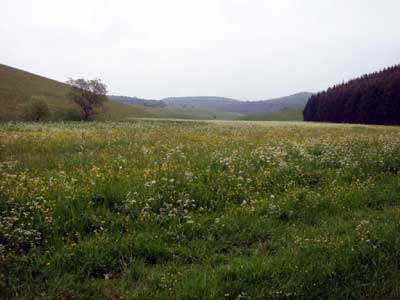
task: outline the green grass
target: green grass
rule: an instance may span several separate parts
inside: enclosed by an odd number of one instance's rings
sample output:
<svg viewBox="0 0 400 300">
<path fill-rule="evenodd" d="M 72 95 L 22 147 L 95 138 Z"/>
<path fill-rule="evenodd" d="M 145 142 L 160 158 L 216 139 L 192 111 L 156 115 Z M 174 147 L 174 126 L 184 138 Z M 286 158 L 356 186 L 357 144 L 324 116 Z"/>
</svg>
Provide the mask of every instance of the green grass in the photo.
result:
<svg viewBox="0 0 400 300">
<path fill-rule="evenodd" d="M 400 128 L 391 127 L 356 126 L 274 122 L 222 122 L 147 120 L 135 120 L 130 122 L 104 122 L 51 124 L 7 123 L 0 125 L 0 284 L 1 298 L 8 299 L 211 299 L 385 299 L 398 291 L 400 280 L 400 176 Z"/>
<path fill-rule="evenodd" d="M 214 120 L 212 119 L 221 120 L 233 120 L 243 115 L 241 114 L 222 111 L 216 110 L 206 110 L 185 108 L 171 107 L 167 107 L 165 108 L 153 108 L 151 111 L 158 115 L 158 116 L 162 118 L 179 119 L 203 120 Z"/>
<path fill-rule="evenodd" d="M 68 118 L 70 114 L 75 114 L 79 111 L 78 107 L 67 98 L 68 88 L 66 84 L 0 64 L 0 121 L 21 120 L 24 106 L 29 100 L 31 96 L 43 96 L 46 98 L 54 119 L 58 120 Z M 99 116 L 100 119 L 119 119 L 129 117 L 156 117 L 156 115 L 144 107 L 136 106 L 132 106 L 110 101 L 105 106 L 105 113 Z"/>
<path fill-rule="evenodd" d="M 243 116 L 238 118 L 238 120 L 259 121 L 303 121 L 303 117 L 302 110 L 284 110 L 280 111 L 271 113 L 262 113 Z"/>
<path fill-rule="evenodd" d="M 44 96 L 50 108 L 53 120 L 59 120 L 71 118 L 75 115 L 79 114 L 79 108 L 67 98 L 68 88 L 66 84 L 0 64 L 0 121 L 9 121 L 22 120 L 23 116 L 24 105 L 28 102 L 31 96 Z M 97 120 L 117 120 L 129 118 L 168 118 L 191 119 L 216 119 L 221 120 L 238 118 L 240 114 L 231 113 L 220 111 L 201 110 L 177 108 L 152 108 L 141 106 L 136 106 L 128 105 L 112 101 L 108 101 L 105 105 L 105 111 L 96 117 Z"/>
</svg>

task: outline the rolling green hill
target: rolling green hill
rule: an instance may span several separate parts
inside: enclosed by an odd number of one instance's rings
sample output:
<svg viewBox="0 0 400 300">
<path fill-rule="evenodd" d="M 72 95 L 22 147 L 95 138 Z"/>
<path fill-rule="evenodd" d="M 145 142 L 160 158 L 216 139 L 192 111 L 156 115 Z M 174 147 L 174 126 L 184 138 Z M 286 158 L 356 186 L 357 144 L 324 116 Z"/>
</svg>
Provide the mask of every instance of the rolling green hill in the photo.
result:
<svg viewBox="0 0 400 300">
<path fill-rule="evenodd" d="M 303 117 L 302 110 L 281 110 L 283 111 L 279 111 L 270 113 L 262 113 L 247 115 L 238 118 L 238 120 L 259 121 L 303 121 Z"/>
<path fill-rule="evenodd" d="M 161 100 L 155 100 L 145 99 L 134 97 L 109 95 L 109 99 L 118 102 L 131 105 L 137 105 L 146 107 L 150 111 L 155 115 L 161 118 L 174 119 L 197 119 L 210 120 L 214 119 L 221 120 L 233 120 L 243 115 L 238 113 L 214 109 L 212 108 L 203 108 L 202 106 L 196 107 L 184 105 L 183 106 L 175 105 L 168 106 L 167 103 Z M 201 99 L 198 99 L 199 103 L 201 102 Z"/>
<path fill-rule="evenodd" d="M 162 99 L 161 101 L 169 106 L 176 107 L 186 107 L 195 109 L 212 110 L 218 110 L 228 112 L 238 113 L 246 115 L 264 113 L 270 113 L 285 110 L 299 110 L 303 109 L 312 93 L 302 92 L 292 95 L 273 99 L 256 101 L 244 101 L 228 98 L 209 96 L 183 97 L 175 97 Z"/>
<path fill-rule="evenodd" d="M 22 113 L 25 105 L 32 95 L 45 96 L 53 116 L 52 119 L 57 120 L 67 119 L 74 115 L 78 114 L 79 108 L 67 99 L 68 85 L 57 81 L 14 68 L 0 64 L 0 121 L 5 121 L 22 120 Z M 234 120 L 242 114 L 220 111 L 188 108 L 170 107 L 161 108 L 159 107 L 147 107 L 140 105 L 130 105 L 114 101 L 108 101 L 105 105 L 105 112 L 95 118 L 100 119 L 144 118 L 166 118 L 189 119 L 205 119 Z"/>
<path fill-rule="evenodd" d="M 0 121 L 21 120 L 24 104 L 29 100 L 32 95 L 41 95 L 46 97 L 49 107 L 53 114 L 54 119 L 65 119 L 69 113 L 78 111 L 77 107 L 67 99 L 68 87 L 66 84 L 37 75 L 24 71 L 0 64 Z M 99 118 L 109 118 L 140 117 L 158 117 L 153 113 L 144 107 L 136 106 L 132 106 L 120 103 L 109 101 L 105 107 L 105 113 Z"/>
</svg>

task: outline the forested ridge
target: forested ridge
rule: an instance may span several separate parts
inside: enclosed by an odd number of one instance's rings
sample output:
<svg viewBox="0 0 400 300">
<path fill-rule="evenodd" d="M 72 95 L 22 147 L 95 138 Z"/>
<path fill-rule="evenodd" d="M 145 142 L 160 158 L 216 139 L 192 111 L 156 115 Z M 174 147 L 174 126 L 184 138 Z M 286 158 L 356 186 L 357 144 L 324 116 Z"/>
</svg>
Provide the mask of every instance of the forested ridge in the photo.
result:
<svg viewBox="0 0 400 300">
<path fill-rule="evenodd" d="M 400 124 L 400 65 L 396 65 L 380 71 L 366 75 L 332 87 L 311 97 L 306 105 L 303 113 L 305 121 L 344 123 L 378 124 L 385 125 L 396 125 Z"/>
</svg>

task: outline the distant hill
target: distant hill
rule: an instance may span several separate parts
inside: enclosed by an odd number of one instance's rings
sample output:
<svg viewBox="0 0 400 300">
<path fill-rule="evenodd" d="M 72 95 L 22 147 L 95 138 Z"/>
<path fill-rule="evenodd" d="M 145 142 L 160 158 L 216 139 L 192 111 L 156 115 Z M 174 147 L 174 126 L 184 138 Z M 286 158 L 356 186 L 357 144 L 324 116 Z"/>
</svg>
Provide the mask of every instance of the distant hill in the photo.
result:
<svg viewBox="0 0 400 300">
<path fill-rule="evenodd" d="M 24 105 L 29 100 L 32 95 L 40 95 L 45 96 L 55 119 L 61 119 L 68 118 L 72 114 L 77 113 L 78 108 L 67 99 L 68 85 L 57 81 L 14 68 L 0 64 L 0 121 L 18 120 L 22 119 L 22 113 Z M 100 118 L 144 117 L 156 117 L 152 112 L 141 106 L 131 106 L 111 101 L 106 103 L 106 112 Z"/>
<path fill-rule="evenodd" d="M 241 103 L 241 101 L 236 99 L 227 98 L 214 96 L 196 96 L 192 97 L 175 97 L 165 98 L 160 101 L 166 102 L 168 106 L 188 108 L 202 109 L 213 110 L 221 110 L 223 111 L 238 112 L 234 110 L 229 109 Z"/>
<path fill-rule="evenodd" d="M 11 121 L 22 120 L 22 113 L 25 105 L 33 95 L 38 95 L 45 96 L 53 116 L 53 120 L 59 120 L 68 119 L 79 114 L 79 110 L 77 106 L 67 99 L 68 90 L 69 88 L 67 84 L 21 70 L 0 64 L 0 121 Z M 100 119 L 142 118 L 172 118 L 183 119 L 230 120 L 238 118 L 242 114 L 211 110 L 173 107 L 165 107 L 166 104 L 158 100 L 151 100 L 120 96 L 109 96 L 110 101 L 105 104 L 105 112 L 95 118 Z"/>
<path fill-rule="evenodd" d="M 267 112 L 266 113 L 288 109 L 302 109 L 311 93 L 300 93 L 287 97 L 262 101 L 242 101 L 234 99 L 219 97 L 190 97 L 168 98 L 160 100 L 152 100 L 121 96 L 109 96 L 110 101 L 106 102 L 106 111 L 96 118 L 100 119 L 141 118 L 145 117 L 152 118 L 210 119 L 225 120 L 234 120 L 244 115 Z M 67 98 L 69 88 L 67 84 L 21 70 L 0 64 L 0 121 L 21 120 L 24 107 L 32 95 L 45 96 L 53 116 L 53 120 L 69 119 L 79 113 L 79 108 Z"/>
<path fill-rule="evenodd" d="M 330 88 L 311 97 L 304 110 L 304 121 L 347 123 L 375 124 L 388 125 L 400 125 L 400 64 L 386 69 L 351 80 L 348 82 Z"/>
<path fill-rule="evenodd" d="M 213 96 L 175 97 L 165 98 L 161 100 L 150 100 L 133 97 L 117 96 L 110 96 L 111 100 L 133 105 L 141 105 L 153 108 L 163 108 L 154 110 L 162 118 L 175 118 L 212 119 L 234 119 L 236 118 L 252 120 L 265 120 L 277 118 L 292 120 L 302 120 L 302 110 L 312 94 L 304 92 L 289 96 L 269 100 L 255 101 L 243 101 L 235 99 Z M 284 111 L 275 115 L 269 116 L 270 113 Z"/>
<path fill-rule="evenodd" d="M 147 99 L 143 99 L 135 97 L 121 96 L 110 95 L 107 97 L 111 100 L 122 103 L 132 105 L 140 105 L 148 107 L 166 107 L 167 105 L 164 101 L 158 100 Z"/>
<path fill-rule="evenodd" d="M 258 101 L 251 102 L 252 108 L 252 113 L 265 112 L 274 112 L 284 110 L 302 110 L 305 106 L 309 98 L 314 94 L 307 92 L 301 92 L 289 96 L 272 99 L 268 100 Z"/>
<path fill-rule="evenodd" d="M 198 109 L 204 109 L 219 110 L 243 114 L 253 114 L 265 112 L 266 113 L 278 111 L 286 109 L 303 109 L 308 100 L 313 93 L 301 92 L 290 96 L 267 100 L 255 101 L 242 101 L 235 99 L 219 97 L 178 97 L 161 99 L 169 106 L 182 107 L 188 107 Z"/>
<path fill-rule="evenodd" d="M 147 107 L 151 113 L 160 118 L 177 119 L 197 119 L 210 120 L 214 119 L 221 120 L 232 120 L 242 116 L 242 114 L 222 111 L 223 110 L 218 110 L 198 108 L 194 108 L 191 106 L 181 105 L 183 106 L 170 106 L 162 100 L 155 100 L 143 99 L 135 97 L 119 96 L 112 96 L 114 95 L 108 97 L 113 101 L 114 101 L 130 105 L 137 105 Z"/>
<path fill-rule="evenodd" d="M 246 115 L 238 118 L 238 120 L 259 121 L 303 121 L 303 115 L 302 110 L 295 110 L 289 109 L 291 110 L 283 110 L 270 113 L 261 113 Z"/>
</svg>

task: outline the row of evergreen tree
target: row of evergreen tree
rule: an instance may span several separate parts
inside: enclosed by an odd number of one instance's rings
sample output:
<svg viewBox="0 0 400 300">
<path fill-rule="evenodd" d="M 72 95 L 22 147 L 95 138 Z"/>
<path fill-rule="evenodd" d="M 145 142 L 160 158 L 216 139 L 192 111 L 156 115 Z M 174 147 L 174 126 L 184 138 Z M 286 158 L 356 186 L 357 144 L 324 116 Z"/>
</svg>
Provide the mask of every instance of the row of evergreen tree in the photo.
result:
<svg viewBox="0 0 400 300">
<path fill-rule="evenodd" d="M 400 64 L 378 72 L 372 73 L 339 85 L 333 87 L 312 96 L 307 103 L 303 113 L 305 121 L 345 123 L 377 124 L 388 125 L 400 125 Z"/>
</svg>

